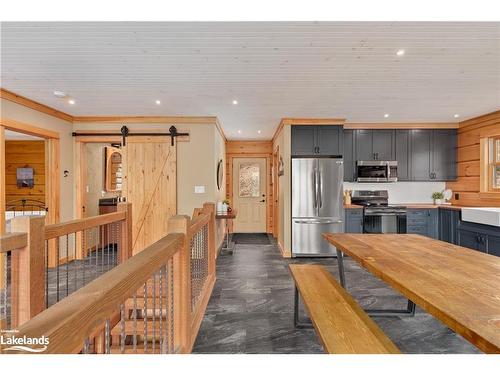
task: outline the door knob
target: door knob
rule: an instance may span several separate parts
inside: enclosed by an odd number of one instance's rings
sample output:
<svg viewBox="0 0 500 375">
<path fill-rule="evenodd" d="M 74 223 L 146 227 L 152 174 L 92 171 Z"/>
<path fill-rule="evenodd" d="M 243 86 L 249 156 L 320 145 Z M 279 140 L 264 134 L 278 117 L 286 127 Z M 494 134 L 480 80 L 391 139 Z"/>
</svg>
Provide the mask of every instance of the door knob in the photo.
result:
<svg viewBox="0 0 500 375">
<path fill-rule="evenodd" d="M 262 203 L 266 201 L 264 200 L 259 201 Z"/>
</svg>

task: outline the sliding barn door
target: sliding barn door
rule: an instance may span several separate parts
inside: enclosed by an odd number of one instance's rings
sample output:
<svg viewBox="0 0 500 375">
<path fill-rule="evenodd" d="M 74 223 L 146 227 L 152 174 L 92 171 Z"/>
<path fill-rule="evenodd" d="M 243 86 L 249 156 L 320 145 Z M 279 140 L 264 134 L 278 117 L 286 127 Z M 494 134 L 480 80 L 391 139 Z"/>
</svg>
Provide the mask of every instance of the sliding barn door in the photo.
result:
<svg viewBox="0 0 500 375">
<path fill-rule="evenodd" d="M 172 146 L 170 137 L 128 137 L 124 148 L 123 183 L 123 196 L 132 204 L 133 228 L 132 232 L 133 254 L 138 253 L 167 234 L 168 218 L 176 214 L 176 146 Z"/>
</svg>

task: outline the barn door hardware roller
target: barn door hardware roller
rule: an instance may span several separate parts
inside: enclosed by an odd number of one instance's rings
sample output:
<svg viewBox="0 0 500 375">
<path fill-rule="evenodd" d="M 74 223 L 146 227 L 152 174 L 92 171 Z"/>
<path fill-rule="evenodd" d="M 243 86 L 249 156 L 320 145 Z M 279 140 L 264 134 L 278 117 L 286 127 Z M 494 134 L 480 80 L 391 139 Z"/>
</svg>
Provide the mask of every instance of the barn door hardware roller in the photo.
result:
<svg viewBox="0 0 500 375">
<path fill-rule="evenodd" d="M 122 145 L 125 146 L 127 137 L 136 136 L 171 136 L 171 144 L 173 147 L 175 137 L 184 136 L 189 136 L 189 133 L 179 133 L 174 125 L 169 128 L 169 133 L 130 133 L 130 132 L 127 126 L 122 126 L 119 133 L 87 133 L 73 132 L 72 135 L 75 136 L 90 136 L 94 137 L 103 136 L 122 136 Z"/>
</svg>

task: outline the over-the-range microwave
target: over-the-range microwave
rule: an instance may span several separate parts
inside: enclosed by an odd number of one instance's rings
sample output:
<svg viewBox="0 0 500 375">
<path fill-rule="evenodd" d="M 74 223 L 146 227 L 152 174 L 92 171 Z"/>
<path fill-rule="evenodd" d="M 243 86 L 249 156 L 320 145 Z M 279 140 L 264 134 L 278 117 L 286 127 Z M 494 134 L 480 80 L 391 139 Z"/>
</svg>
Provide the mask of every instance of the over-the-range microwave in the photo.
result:
<svg viewBox="0 0 500 375">
<path fill-rule="evenodd" d="M 396 182 L 398 177 L 397 172 L 397 161 L 357 161 L 357 182 Z"/>
</svg>

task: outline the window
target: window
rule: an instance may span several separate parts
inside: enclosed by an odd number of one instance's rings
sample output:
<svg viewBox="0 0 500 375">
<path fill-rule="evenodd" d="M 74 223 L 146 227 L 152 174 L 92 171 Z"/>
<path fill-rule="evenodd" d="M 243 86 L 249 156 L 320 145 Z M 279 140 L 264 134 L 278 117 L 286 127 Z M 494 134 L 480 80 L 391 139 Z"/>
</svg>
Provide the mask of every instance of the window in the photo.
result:
<svg viewBox="0 0 500 375">
<path fill-rule="evenodd" d="M 260 196 L 260 165 L 257 163 L 241 163 L 239 170 L 239 197 L 246 198 L 254 198 Z"/>
<path fill-rule="evenodd" d="M 494 191 L 500 191 L 500 137 L 489 138 L 489 143 L 488 147 L 489 151 L 489 184 L 489 188 Z"/>
</svg>

